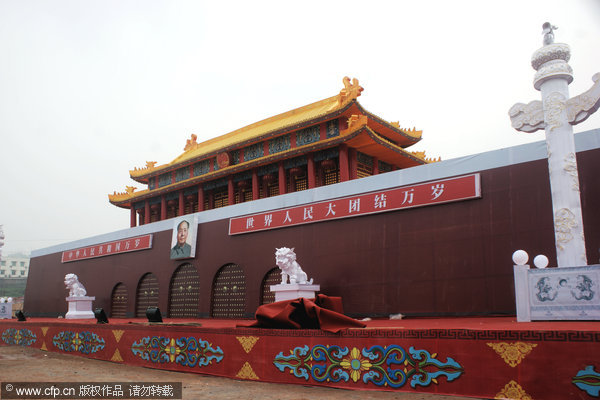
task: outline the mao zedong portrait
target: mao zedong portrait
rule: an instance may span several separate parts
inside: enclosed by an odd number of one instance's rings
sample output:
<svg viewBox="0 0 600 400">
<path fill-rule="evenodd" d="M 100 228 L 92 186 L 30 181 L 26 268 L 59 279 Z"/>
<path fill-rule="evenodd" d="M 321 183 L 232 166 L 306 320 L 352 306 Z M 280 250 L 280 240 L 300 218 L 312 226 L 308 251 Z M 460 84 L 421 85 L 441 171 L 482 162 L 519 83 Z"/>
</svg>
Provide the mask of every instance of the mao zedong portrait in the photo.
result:
<svg viewBox="0 0 600 400">
<path fill-rule="evenodd" d="M 191 256 L 191 245 L 187 242 L 190 226 L 188 221 L 182 220 L 177 226 L 176 238 L 177 240 L 175 246 L 171 249 L 170 258 L 173 259 L 186 258 Z"/>
</svg>

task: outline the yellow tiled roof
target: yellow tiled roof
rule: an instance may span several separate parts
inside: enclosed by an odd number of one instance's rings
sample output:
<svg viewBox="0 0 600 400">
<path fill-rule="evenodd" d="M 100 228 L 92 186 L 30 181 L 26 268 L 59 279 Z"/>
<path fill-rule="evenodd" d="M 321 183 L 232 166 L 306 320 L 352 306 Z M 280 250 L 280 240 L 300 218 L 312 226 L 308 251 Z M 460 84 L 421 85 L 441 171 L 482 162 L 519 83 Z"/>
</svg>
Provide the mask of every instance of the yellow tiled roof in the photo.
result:
<svg viewBox="0 0 600 400">
<path fill-rule="evenodd" d="M 343 108 L 359 96 L 363 89 L 355 78 L 351 81 L 347 76 L 343 79 L 344 87 L 338 95 L 271 117 L 201 143 L 196 143 L 196 136 L 192 135 L 185 148 L 183 153 L 168 164 L 157 166 L 149 162 L 145 168 L 136 168 L 129 173 L 132 178 L 143 176 L 150 172 L 155 172 L 169 168 L 172 164 L 177 164 L 209 154 L 242 142 L 248 142 L 272 132 L 326 115 Z"/>
<path fill-rule="evenodd" d="M 351 120 L 350 119 L 348 128 L 339 132 L 339 136 L 327 139 L 319 143 L 321 147 L 327 148 L 330 143 L 338 142 L 342 140 L 350 139 L 349 143 L 358 149 L 366 151 L 377 155 L 380 160 L 395 164 L 399 163 L 398 156 L 402 159 L 405 167 L 428 163 L 437 161 L 425 157 L 425 152 L 409 152 L 398 146 L 388 141 L 383 137 L 379 135 L 368 126 L 368 119 L 365 115 Z M 246 161 L 239 164 L 233 165 L 192 178 L 186 180 L 181 182 L 172 183 L 161 188 L 161 190 L 167 190 L 181 186 L 186 181 L 207 181 L 214 178 L 215 175 L 220 175 L 227 174 L 228 170 L 238 169 L 244 165 L 256 164 L 268 159 L 286 157 L 288 153 L 293 153 L 297 152 L 298 148 L 286 150 L 276 154 L 257 158 L 250 161 Z M 109 194 L 108 197 L 110 202 L 119 206 L 144 197 L 154 191 L 146 189 L 138 191 L 133 187 L 127 186 L 125 192 Z M 310 144 L 301 147 L 307 147 L 314 146 L 314 144 Z M 365 150 L 369 147 L 372 147 L 371 151 Z"/>
</svg>

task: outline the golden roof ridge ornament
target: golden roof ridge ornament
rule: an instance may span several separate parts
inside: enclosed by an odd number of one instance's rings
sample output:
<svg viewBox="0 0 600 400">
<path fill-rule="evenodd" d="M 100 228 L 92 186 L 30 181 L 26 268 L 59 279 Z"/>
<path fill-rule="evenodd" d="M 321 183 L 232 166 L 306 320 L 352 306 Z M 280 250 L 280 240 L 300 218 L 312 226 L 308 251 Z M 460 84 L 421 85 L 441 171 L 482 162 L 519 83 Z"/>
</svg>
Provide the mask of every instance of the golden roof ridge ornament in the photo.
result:
<svg viewBox="0 0 600 400">
<path fill-rule="evenodd" d="M 410 154 L 426 162 L 427 163 L 431 163 L 440 162 L 441 160 L 441 156 L 436 159 L 437 158 L 431 158 L 426 156 L 426 151 L 411 151 Z"/>
<path fill-rule="evenodd" d="M 126 186 L 125 192 L 118 192 L 118 194 L 115 190 L 112 195 L 110 193 L 108 196 L 110 201 L 118 201 L 127 199 L 131 197 L 137 189 L 137 187 L 131 186 Z"/>
<path fill-rule="evenodd" d="M 417 130 L 416 127 L 411 128 L 413 129 L 399 128 L 399 129 L 406 134 L 412 137 L 419 138 L 423 137 L 422 136 L 422 130 Z"/>
<path fill-rule="evenodd" d="M 399 121 L 393 121 L 389 123 L 395 128 L 412 137 L 417 138 L 421 138 L 422 136 L 422 130 L 417 130 L 416 127 L 405 129 L 407 128 L 402 128 L 399 123 Z"/>
<path fill-rule="evenodd" d="M 347 120 L 347 131 L 349 131 L 356 128 L 360 126 L 366 126 L 368 122 L 368 119 L 366 115 L 362 115 L 362 114 L 358 115 L 354 114 Z"/>
<path fill-rule="evenodd" d="M 154 169 L 157 162 L 155 161 L 146 161 L 146 166 L 142 168 L 134 167 L 134 170 L 132 171 L 146 171 Z"/>
<path fill-rule="evenodd" d="M 186 139 L 186 144 L 184 148 L 184 150 L 185 152 L 195 150 L 198 146 L 197 139 L 197 135 L 195 134 L 191 134 L 191 138 L 187 140 Z"/>
<path fill-rule="evenodd" d="M 344 88 L 340 91 L 338 101 L 338 105 L 342 105 L 351 100 L 355 99 L 361 95 L 361 92 L 365 89 L 360 86 L 357 78 L 353 78 L 350 82 L 350 78 L 346 76 L 343 79 Z"/>
</svg>

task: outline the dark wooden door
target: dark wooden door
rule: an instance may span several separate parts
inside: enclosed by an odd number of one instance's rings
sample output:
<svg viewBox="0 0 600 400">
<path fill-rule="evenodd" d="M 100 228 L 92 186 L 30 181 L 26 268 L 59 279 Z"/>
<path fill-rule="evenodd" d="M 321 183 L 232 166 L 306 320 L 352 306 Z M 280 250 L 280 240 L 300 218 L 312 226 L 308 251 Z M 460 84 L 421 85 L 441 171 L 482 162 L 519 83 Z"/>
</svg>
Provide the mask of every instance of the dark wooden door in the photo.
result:
<svg viewBox="0 0 600 400">
<path fill-rule="evenodd" d="M 261 291 L 261 304 L 269 304 L 275 302 L 275 293 L 270 290 L 271 285 L 281 284 L 281 270 L 278 268 L 273 268 L 266 274 L 264 279 L 263 279 Z"/>
<path fill-rule="evenodd" d="M 177 269 L 174 273 L 171 280 L 169 295 L 169 317 L 174 318 L 198 318 L 199 284 L 199 276 L 195 267 L 191 264 L 184 264 Z"/>
<path fill-rule="evenodd" d="M 141 318 L 146 316 L 146 311 L 148 307 L 158 307 L 159 295 L 159 290 L 158 279 L 151 273 L 146 273 L 141 279 L 138 285 L 136 296 L 136 317 Z"/>
<path fill-rule="evenodd" d="M 244 316 L 245 310 L 245 276 L 242 268 L 235 264 L 227 264 L 218 271 L 213 284 L 211 300 L 211 316 L 214 318 L 239 318 Z"/>
</svg>

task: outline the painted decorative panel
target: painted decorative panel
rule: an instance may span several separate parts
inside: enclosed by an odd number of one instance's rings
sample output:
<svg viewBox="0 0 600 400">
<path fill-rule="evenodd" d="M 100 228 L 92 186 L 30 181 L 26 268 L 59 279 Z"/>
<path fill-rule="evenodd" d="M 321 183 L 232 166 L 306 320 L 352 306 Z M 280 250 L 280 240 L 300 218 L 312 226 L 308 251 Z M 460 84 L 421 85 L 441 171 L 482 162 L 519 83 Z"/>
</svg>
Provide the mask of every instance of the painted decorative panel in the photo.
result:
<svg viewBox="0 0 600 400">
<path fill-rule="evenodd" d="M 240 163 L 240 154 L 239 150 L 234 150 L 236 151 L 231 152 L 231 165 L 235 165 Z"/>
<path fill-rule="evenodd" d="M 105 348 L 105 340 L 100 336 L 95 333 L 87 331 L 80 332 L 66 331 L 61 331 L 53 337 L 52 342 L 54 346 L 63 351 L 70 352 L 79 352 L 85 354 L 95 353 Z"/>
<path fill-rule="evenodd" d="M 595 358 L 600 340 L 599 332 L 591 322 L 541 322 L 523 330 L 511 317 L 497 317 L 491 323 L 486 319 L 464 319 L 460 327 L 446 319 L 433 322 L 408 320 L 384 324 L 367 322 L 367 328 L 345 329 L 335 334 L 318 329 L 267 329 L 219 324 L 208 326 L 197 323 L 156 325 L 143 323 L 115 325 L 81 321 L 68 328 L 66 321 L 46 319 L 32 322 L 0 321 L 0 346 L 28 346 L 37 349 L 130 365 L 256 381 L 357 390 L 357 395 L 369 397 L 368 391 L 413 392 L 417 397 L 443 393 L 467 397 L 491 399 L 572 399 L 597 398 L 600 394 L 600 368 Z M 552 379 L 540 379 L 539 371 L 553 371 Z M 446 323 L 458 328 L 446 328 Z M 264 277 L 273 276 L 270 270 Z"/>
<path fill-rule="evenodd" d="M 330 138 L 335 137 L 339 135 L 339 123 L 337 118 L 336 120 L 328 121 L 327 124 L 327 130 L 326 128 L 327 134 L 327 138 Z"/>
<path fill-rule="evenodd" d="M 377 345 L 360 349 L 355 347 L 351 349 L 334 345 L 316 345 L 311 348 L 306 345 L 302 347 L 297 347 L 290 351 L 290 355 L 284 355 L 282 351 L 275 357 L 273 364 L 282 372 L 288 370 L 296 377 L 306 381 L 325 382 L 360 382 L 367 384 L 371 383 L 377 386 L 387 386 L 398 389 L 408 383 L 413 389 L 418 386 L 426 387 L 432 384 L 440 384 L 439 378 L 443 377 L 450 382 L 460 377 L 463 372 L 462 366 L 449 356 L 445 362 L 437 359 L 437 353 L 432 354 L 427 350 L 410 347 L 408 352 L 402 347 L 397 345 L 383 346 Z"/>
<path fill-rule="evenodd" d="M 532 320 L 581 319 L 600 319 L 600 267 L 596 266 L 581 267 L 534 269 L 528 271 L 529 304 Z"/>
<path fill-rule="evenodd" d="M 199 176 L 207 173 L 210 172 L 210 162 L 209 160 L 205 160 L 198 163 L 194 164 L 193 171 L 194 176 Z"/>
<path fill-rule="evenodd" d="M 179 182 L 184 180 L 189 179 L 190 175 L 189 171 L 189 167 L 186 167 L 176 170 L 175 177 L 176 182 Z"/>
<path fill-rule="evenodd" d="M 308 144 L 319 141 L 320 137 L 320 130 L 318 125 L 301 130 L 296 133 L 296 142 L 298 146 L 302 146 Z"/>
<path fill-rule="evenodd" d="M 171 175 L 171 173 L 166 173 L 158 176 L 158 186 L 159 188 L 171 184 L 172 180 Z"/>
<path fill-rule="evenodd" d="M 584 391 L 589 395 L 595 397 L 600 397 L 600 373 L 596 372 L 593 365 L 587 365 L 584 370 L 580 370 L 572 380 L 572 382 L 575 386 Z"/>
<path fill-rule="evenodd" d="M 213 362 L 218 363 L 222 361 L 224 356 L 223 350 L 218 346 L 214 349 L 212 344 L 199 338 L 191 337 L 185 337 L 173 338 L 158 336 L 148 336 L 140 339 L 132 344 L 131 349 L 132 353 L 144 360 L 154 363 L 173 363 L 188 367 L 201 367 L 211 365 Z"/>
<path fill-rule="evenodd" d="M 269 140 L 269 154 L 272 154 L 291 149 L 291 138 L 290 134 L 288 134 Z"/>
<path fill-rule="evenodd" d="M 29 346 L 36 342 L 37 338 L 35 333 L 28 329 L 20 329 L 10 328 L 3 331 L 2 338 L 3 342 L 9 345 Z"/>
<path fill-rule="evenodd" d="M 248 161 L 261 157 L 263 157 L 264 153 L 264 148 L 263 143 L 257 143 L 255 144 L 244 148 L 244 161 Z"/>
</svg>

